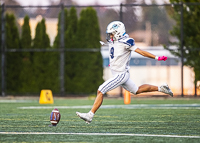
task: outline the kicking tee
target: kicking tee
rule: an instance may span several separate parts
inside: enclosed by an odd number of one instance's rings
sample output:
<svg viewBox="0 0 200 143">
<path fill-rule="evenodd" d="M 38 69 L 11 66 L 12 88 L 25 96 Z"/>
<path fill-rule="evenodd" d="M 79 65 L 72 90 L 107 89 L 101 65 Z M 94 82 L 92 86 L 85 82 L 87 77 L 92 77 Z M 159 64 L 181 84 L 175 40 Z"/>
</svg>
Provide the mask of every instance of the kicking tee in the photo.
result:
<svg viewBox="0 0 200 143">
<path fill-rule="evenodd" d="M 135 51 L 137 48 L 137 46 L 135 46 L 135 43 L 133 38 L 129 38 L 129 36 L 130 35 L 126 34 L 124 36 L 117 41 L 111 41 L 111 40 L 107 43 L 109 43 L 109 53 L 110 51 L 109 57 L 110 65 L 110 69 L 117 72 L 124 72 L 130 69 L 129 64 L 131 57 L 131 51 Z"/>
</svg>

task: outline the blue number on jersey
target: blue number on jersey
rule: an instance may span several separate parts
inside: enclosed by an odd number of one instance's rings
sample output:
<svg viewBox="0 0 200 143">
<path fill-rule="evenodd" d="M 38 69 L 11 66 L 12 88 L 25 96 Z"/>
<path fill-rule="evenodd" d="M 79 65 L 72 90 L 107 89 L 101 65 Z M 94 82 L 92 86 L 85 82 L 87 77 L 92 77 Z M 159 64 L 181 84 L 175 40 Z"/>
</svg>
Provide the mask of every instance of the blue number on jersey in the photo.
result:
<svg viewBox="0 0 200 143">
<path fill-rule="evenodd" d="M 112 60 L 114 57 L 114 48 L 113 46 L 110 50 L 110 56 Z"/>
</svg>

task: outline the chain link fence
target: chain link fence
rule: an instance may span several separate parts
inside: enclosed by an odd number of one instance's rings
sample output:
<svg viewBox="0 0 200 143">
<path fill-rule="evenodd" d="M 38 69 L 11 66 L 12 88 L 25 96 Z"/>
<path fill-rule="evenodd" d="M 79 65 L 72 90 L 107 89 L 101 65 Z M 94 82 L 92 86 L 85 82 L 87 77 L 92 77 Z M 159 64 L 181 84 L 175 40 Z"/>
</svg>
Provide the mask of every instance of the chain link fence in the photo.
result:
<svg viewBox="0 0 200 143">
<path fill-rule="evenodd" d="M 191 68 L 182 66 L 183 59 L 174 56 L 168 51 L 163 48 L 163 44 L 175 51 L 176 47 L 172 46 L 169 41 L 173 42 L 178 40 L 177 38 L 170 35 L 169 32 L 176 23 L 168 14 L 174 10 L 174 5 L 182 7 L 183 3 L 179 4 L 164 4 L 160 5 L 156 4 L 149 5 L 143 4 L 132 4 L 110 5 L 109 6 L 103 5 L 91 5 L 96 10 L 99 22 L 101 38 L 102 42 L 106 42 L 105 37 L 106 26 L 112 21 L 119 20 L 123 22 L 130 37 L 134 38 L 137 46 L 156 55 L 167 55 L 170 59 L 166 62 L 157 62 L 154 60 L 144 58 L 134 54 L 132 55 L 130 72 L 132 77 L 131 77 L 138 86 L 145 83 L 158 85 L 166 81 L 172 89 L 175 95 L 194 95 L 194 74 Z M 46 26 L 46 31 L 50 39 L 50 43 L 52 47 L 58 31 L 58 14 L 63 11 L 64 8 L 70 9 L 72 5 L 60 5 L 44 6 L 22 6 L 2 5 L 1 8 L 2 12 L 1 17 L 1 95 L 4 96 L 10 93 L 6 93 L 6 86 L 5 65 L 6 63 L 5 58 L 6 54 L 10 52 L 58 52 L 60 57 L 59 70 L 59 74 L 60 80 L 59 84 L 60 90 L 58 94 L 65 95 L 65 89 L 67 85 L 64 84 L 64 60 L 63 56 L 64 52 L 68 52 L 64 47 L 64 42 L 62 38 L 64 35 L 64 31 L 61 31 L 61 44 L 60 49 L 6 49 L 5 28 L 5 13 L 14 13 L 19 31 L 21 35 L 21 28 L 23 24 L 24 17 L 27 15 L 30 17 L 31 37 L 34 38 L 37 24 L 43 18 L 45 18 Z M 105 80 L 111 77 L 111 75 L 108 69 L 108 55 L 106 54 L 108 51 L 108 47 L 102 45 L 101 51 L 103 59 L 104 71 L 103 79 Z M 89 6 L 73 6 L 76 8 L 78 18 L 80 15 L 80 11 Z M 117 89 L 109 94 L 120 94 L 122 93 L 121 89 Z M 76 52 L 83 52 L 80 47 L 76 47 Z M 60 25 L 62 28 L 64 24 L 61 21 Z M 93 52 L 98 51 L 94 46 Z M 182 38 L 180 42 L 183 42 L 183 35 Z"/>
</svg>

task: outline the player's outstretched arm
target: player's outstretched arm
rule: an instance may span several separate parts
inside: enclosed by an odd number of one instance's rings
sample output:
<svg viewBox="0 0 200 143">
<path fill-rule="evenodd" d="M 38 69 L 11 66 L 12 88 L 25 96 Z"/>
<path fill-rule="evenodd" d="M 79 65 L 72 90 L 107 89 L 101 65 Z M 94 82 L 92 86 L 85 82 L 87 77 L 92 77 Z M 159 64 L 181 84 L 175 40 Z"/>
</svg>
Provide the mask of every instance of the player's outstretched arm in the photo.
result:
<svg viewBox="0 0 200 143">
<path fill-rule="evenodd" d="M 146 51 L 142 50 L 138 48 L 134 51 L 141 55 L 145 57 L 146 57 L 158 60 L 159 61 L 163 60 L 166 61 L 167 59 L 167 57 L 165 56 L 161 56 L 159 57 L 152 54 Z"/>
</svg>

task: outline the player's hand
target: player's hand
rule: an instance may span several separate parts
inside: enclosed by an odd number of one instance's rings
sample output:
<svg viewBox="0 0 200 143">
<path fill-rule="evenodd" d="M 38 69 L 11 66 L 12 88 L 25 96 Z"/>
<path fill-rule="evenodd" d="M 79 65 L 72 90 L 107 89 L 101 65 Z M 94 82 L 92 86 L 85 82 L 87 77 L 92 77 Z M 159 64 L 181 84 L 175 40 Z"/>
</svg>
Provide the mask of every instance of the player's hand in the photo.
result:
<svg viewBox="0 0 200 143">
<path fill-rule="evenodd" d="M 162 60 L 166 61 L 167 59 L 167 57 L 165 56 L 160 56 L 162 57 L 158 57 L 158 61 L 162 61 Z"/>
</svg>

